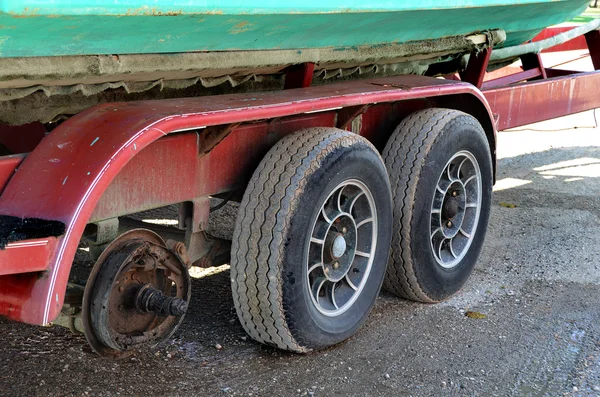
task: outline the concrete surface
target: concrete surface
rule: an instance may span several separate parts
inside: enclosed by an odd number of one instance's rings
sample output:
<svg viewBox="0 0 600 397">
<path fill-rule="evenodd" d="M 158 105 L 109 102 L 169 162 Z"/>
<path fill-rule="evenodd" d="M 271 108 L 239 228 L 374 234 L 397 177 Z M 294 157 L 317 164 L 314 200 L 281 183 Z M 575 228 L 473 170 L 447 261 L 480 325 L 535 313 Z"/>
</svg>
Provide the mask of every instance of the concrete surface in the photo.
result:
<svg viewBox="0 0 600 397">
<path fill-rule="evenodd" d="M 324 351 L 306 355 L 289 354 L 259 345 L 247 338 L 237 320 L 229 289 L 229 275 L 226 267 L 207 272 L 195 269 L 191 311 L 172 340 L 121 362 L 104 359 L 89 352 L 84 338 L 59 328 L 36 327 L 0 320 L 0 395 L 21 396 L 75 395 L 210 396 L 214 395 L 283 396 L 600 396 L 600 202 L 600 131 L 591 112 L 499 134 L 499 173 L 488 235 L 480 262 L 466 287 L 455 297 L 439 305 L 416 304 L 382 293 L 366 325 L 349 341 Z M 229 231 L 236 208 L 230 208 L 212 226 Z M 486 314 L 484 319 L 465 317 L 466 310 Z M 78 265 L 85 267 L 84 257 Z"/>
</svg>

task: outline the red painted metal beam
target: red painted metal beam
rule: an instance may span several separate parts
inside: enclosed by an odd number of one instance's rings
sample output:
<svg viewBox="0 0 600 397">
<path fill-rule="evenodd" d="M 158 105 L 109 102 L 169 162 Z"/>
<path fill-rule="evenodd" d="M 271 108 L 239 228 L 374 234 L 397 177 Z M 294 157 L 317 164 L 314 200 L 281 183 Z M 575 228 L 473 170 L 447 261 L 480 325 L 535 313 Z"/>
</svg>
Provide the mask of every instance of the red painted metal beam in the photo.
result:
<svg viewBox="0 0 600 397">
<path fill-rule="evenodd" d="M 0 144 L 6 148 L 11 154 L 26 153 L 32 151 L 46 135 L 46 129 L 42 123 L 31 123 L 26 125 L 16 126 L 9 126 L 4 124 L 0 124 Z"/>
<path fill-rule="evenodd" d="M 498 130 L 502 130 L 551 119 L 600 107 L 600 72 L 589 72 L 575 75 L 542 80 L 525 84 L 484 90 L 484 94 L 494 113 L 498 115 Z"/>
<path fill-rule="evenodd" d="M 486 82 L 487 82 L 515 74 L 523 72 L 522 66 L 515 66 L 511 64 L 511 65 L 486 73 L 482 87 L 486 87 Z"/>
<path fill-rule="evenodd" d="M 302 63 L 304 64 L 294 65 L 287 68 L 286 73 L 284 89 L 303 88 L 311 87 L 315 63 Z"/>
<path fill-rule="evenodd" d="M 80 238 L 98 203 L 113 181 L 129 162 L 154 142 L 170 133 L 202 129 L 206 127 L 329 112 L 335 109 L 371 104 L 428 98 L 469 97 L 483 109 L 487 120 L 492 120 L 492 115 L 481 93 L 470 84 L 418 76 L 402 76 L 368 81 L 356 81 L 337 84 L 334 91 L 331 86 L 323 86 L 273 92 L 164 100 L 103 104 L 82 112 L 61 124 L 22 162 L 17 173 L 11 178 L 0 197 L 0 214 L 60 221 L 67 225 L 65 234 L 59 237 L 44 274 L 33 273 L 17 288 L 13 276 L 0 276 L 0 314 L 25 322 L 43 324 L 53 320 L 61 309 L 71 266 Z M 246 154 L 234 146 L 226 160 L 215 158 L 213 163 L 209 162 L 199 178 L 206 181 L 211 172 L 225 164 L 240 171 L 236 162 Z M 165 166 L 155 161 L 154 167 Z M 157 190 L 161 186 L 146 186 Z"/>
<path fill-rule="evenodd" d="M 587 45 L 589 49 L 591 59 L 595 70 L 600 70 L 600 30 L 595 30 L 585 34 L 585 38 Z"/>
<path fill-rule="evenodd" d="M 496 87 L 500 87 L 535 78 L 541 76 L 541 72 L 537 69 L 532 69 L 520 72 L 512 74 L 506 75 L 506 76 L 483 82 L 482 87 L 484 90 Z"/>
<path fill-rule="evenodd" d="M 483 89 L 487 89 L 495 87 L 499 87 L 524 81 L 528 81 L 547 78 L 546 70 L 543 66 L 542 60 L 540 54 L 526 54 L 520 57 L 523 67 L 522 66 L 523 71 L 507 74 L 501 77 L 483 82 L 482 87 Z"/>
<path fill-rule="evenodd" d="M 478 88 L 481 88 L 482 86 L 492 50 L 491 46 L 479 52 L 475 51 L 471 53 L 467 67 L 465 71 L 460 73 L 461 79 L 463 81 L 469 82 Z"/>
<path fill-rule="evenodd" d="M 545 68 L 545 71 L 548 78 L 559 77 L 567 76 L 576 74 L 581 73 L 583 72 L 579 71 L 569 70 L 559 69 L 549 68 Z"/>
<path fill-rule="evenodd" d="M 0 157 L 0 192 L 2 192 L 10 179 L 14 174 L 17 168 L 25 158 L 27 156 L 24 154 L 19 154 L 15 155 L 4 156 Z"/>
</svg>

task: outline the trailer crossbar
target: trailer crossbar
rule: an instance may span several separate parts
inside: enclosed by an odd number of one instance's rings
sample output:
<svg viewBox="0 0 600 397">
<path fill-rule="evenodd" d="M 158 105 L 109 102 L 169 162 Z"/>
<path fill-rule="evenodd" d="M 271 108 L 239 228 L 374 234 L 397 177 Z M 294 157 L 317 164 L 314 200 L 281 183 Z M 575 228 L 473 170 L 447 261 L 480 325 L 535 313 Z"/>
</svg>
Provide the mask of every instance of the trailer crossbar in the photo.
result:
<svg viewBox="0 0 600 397">
<path fill-rule="evenodd" d="M 528 54 L 520 55 L 523 70 L 493 78 L 494 74 L 486 73 L 487 64 L 481 54 L 472 53 L 466 72 L 460 76 L 481 89 L 489 104 L 496 119 L 497 130 L 503 130 L 594 109 L 600 107 L 600 31 L 593 30 L 572 40 L 579 50 L 584 42 L 587 47 L 594 70 L 588 72 L 550 68 L 544 66 L 541 54 Z M 557 50 L 562 51 L 572 45 L 567 42 Z M 540 37 L 546 38 L 551 35 L 547 32 L 543 32 Z M 549 31 L 559 33 L 565 31 L 561 29 Z M 489 58 L 490 54 L 484 54 Z"/>
</svg>

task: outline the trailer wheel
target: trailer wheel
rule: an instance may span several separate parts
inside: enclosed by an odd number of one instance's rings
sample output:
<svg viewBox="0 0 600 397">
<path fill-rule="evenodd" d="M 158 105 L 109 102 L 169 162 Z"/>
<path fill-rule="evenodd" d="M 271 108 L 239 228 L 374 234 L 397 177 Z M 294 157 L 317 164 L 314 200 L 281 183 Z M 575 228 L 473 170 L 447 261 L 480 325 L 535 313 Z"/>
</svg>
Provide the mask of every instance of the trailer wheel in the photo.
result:
<svg viewBox="0 0 600 397">
<path fill-rule="evenodd" d="M 390 259 L 384 283 L 385 288 L 398 296 L 416 301 L 433 303 L 447 299 L 462 287 L 472 272 L 482 247 L 489 217 L 492 188 L 492 162 L 488 142 L 482 127 L 474 117 L 458 111 L 446 109 L 428 109 L 414 113 L 402 121 L 390 138 L 383 152 L 383 157 L 389 173 L 393 199 L 394 223 Z"/>
<path fill-rule="evenodd" d="M 251 178 L 241 204 L 232 243 L 231 275 L 233 298 L 240 322 L 251 337 L 260 342 L 293 352 L 305 352 L 330 346 L 351 337 L 364 322 L 376 299 L 384 277 L 391 235 L 391 197 L 386 169 L 376 149 L 364 138 L 345 131 L 329 128 L 313 128 L 296 133 L 281 140 L 266 155 Z"/>
</svg>

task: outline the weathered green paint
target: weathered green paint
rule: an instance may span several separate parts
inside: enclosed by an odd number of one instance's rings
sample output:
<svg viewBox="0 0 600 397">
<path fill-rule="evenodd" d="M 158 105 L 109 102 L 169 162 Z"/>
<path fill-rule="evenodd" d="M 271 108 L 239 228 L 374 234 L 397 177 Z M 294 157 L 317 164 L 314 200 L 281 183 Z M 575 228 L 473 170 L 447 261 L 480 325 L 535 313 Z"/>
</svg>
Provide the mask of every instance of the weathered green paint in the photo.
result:
<svg viewBox="0 0 600 397">
<path fill-rule="evenodd" d="M 207 6 L 207 1 L 157 1 L 151 2 L 133 1 L 79 1 L 5 0 L 0 3 L 0 57 L 27 57 L 60 55 L 174 53 L 196 51 L 223 51 L 351 47 L 423 40 L 465 34 L 492 29 L 504 29 L 507 33 L 506 45 L 519 44 L 531 38 L 544 27 L 562 22 L 578 15 L 587 7 L 589 0 L 516 0 L 507 4 L 507 0 L 447 0 L 361 1 L 324 0 L 317 2 L 294 0 L 282 5 L 280 0 L 261 0 L 243 1 L 226 0 L 212 2 L 215 6 Z"/>
<path fill-rule="evenodd" d="M 0 5 L 0 11 L 17 15 L 155 15 L 166 14 L 170 15 L 191 14 L 268 14 L 311 13 L 343 13 L 381 11 L 385 12 L 433 9 L 457 9 L 477 7 L 503 6 L 545 3 L 549 0 L 322 0 L 318 1 L 296 0 L 232 0 L 153 0 L 149 1 L 139 0 L 1 0 Z"/>
</svg>

